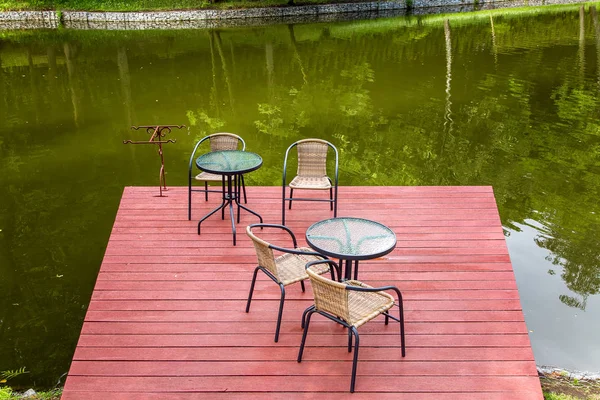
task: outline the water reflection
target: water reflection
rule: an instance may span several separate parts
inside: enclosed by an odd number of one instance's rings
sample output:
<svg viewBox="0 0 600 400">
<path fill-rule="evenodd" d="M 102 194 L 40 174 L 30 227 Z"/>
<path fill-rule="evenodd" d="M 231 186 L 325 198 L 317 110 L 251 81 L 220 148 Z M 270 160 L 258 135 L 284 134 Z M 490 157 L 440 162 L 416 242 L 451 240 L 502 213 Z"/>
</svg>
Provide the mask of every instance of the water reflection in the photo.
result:
<svg viewBox="0 0 600 400">
<path fill-rule="evenodd" d="M 596 366 L 595 362 L 600 356 L 600 348 L 594 344 L 597 340 L 596 333 L 600 328 L 600 320 L 577 308 L 566 306 L 562 301 L 561 296 L 578 297 L 578 295 L 565 287 L 563 277 L 551 271 L 561 271 L 553 262 L 554 257 L 551 251 L 542 247 L 531 246 L 532 242 L 536 241 L 548 228 L 534 220 L 526 220 L 517 225 L 518 230 L 513 230 L 507 242 L 513 264 L 520 267 L 515 269 L 521 300 L 527 323 L 537 364 L 543 364 L 548 360 L 560 360 L 566 365 L 573 365 L 583 370 L 594 370 Z M 600 307 L 600 296 L 588 296 L 587 307 L 592 312 Z M 561 346 L 556 346 L 557 337 L 560 337 Z"/>
<path fill-rule="evenodd" d="M 591 295 L 598 294 L 600 290 L 600 255 L 598 251 L 600 247 L 600 240 L 598 236 L 600 225 L 585 221 L 583 226 L 572 222 L 566 226 L 576 231 L 564 232 L 564 227 L 556 226 L 539 235 L 535 240 L 540 247 L 549 250 L 550 254 L 546 258 L 554 267 L 548 272 L 552 274 L 561 270 L 561 277 L 572 294 L 563 294 L 559 296 L 561 302 L 571 307 L 575 307 L 585 311 L 588 298 Z"/>
<path fill-rule="evenodd" d="M 444 121 L 444 135 L 452 133 L 452 129 L 454 121 L 452 120 L 451 111 L 451 91 L 452 69 L 452 46 L 450 28 L 449 20 L 445 19 L 444 22 L 444 29 L 446 52 L 446 99 Z"/>
<path fill-rule="evenodd" d="M 493 185 L 510 248 L 537 362 L 571 368 L 599 370 L 597 351 L 563 351 L 567 341 L 596 350 L 595 341 L 589 334 L 599 316 L 598 294 L 600 278 L 598 196 L 600 189 L 600 134 L 598 90 L 600 79 L 600 31 L 596 9 L 568 6 L 541 13 L 480 14 L 451 17 L 398 18 L 335 24 L 278 25 L 273 27 L 203 31 L 119 32 L 0 32 L 0 89 L 3 93 L 0 111 L 0 187 L 3 191 L 0 210 L 0 370 L 27 367 L 36 384 L 52 385 L 68 368 L 124 185 L 156 185 L 156 154 L 120 143 L 131 136 L 130 124 L 185 123 L 191 126 L 190 134 L 175 133 L 177 144 L 164 150 L 170 185 L 187 185 L 187 154 L 199 136 L 218 131 L 241 133 L 251 151 L 260 151 L 265 163 L 262 169 L 248 176 L 248 184 L 279 185 L 283 153 L 290 143 L 302 137 L 320 137 L 334 142 L 340 151 L 341 185 Z M 569 331 L 563 324 L 577 311 L 578 331 Z M 551 303 L 553 316 L 564 323 L 555 323 L 546 310 Z"/>
</svg>

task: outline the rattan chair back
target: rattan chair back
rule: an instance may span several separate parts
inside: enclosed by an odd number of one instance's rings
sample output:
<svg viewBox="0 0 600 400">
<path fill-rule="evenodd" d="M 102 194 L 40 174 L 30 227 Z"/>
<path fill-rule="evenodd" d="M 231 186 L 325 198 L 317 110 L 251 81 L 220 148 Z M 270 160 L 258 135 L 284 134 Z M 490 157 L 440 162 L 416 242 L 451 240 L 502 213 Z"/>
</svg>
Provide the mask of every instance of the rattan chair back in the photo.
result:
<svg viewBox="0 0 600 400">
<path fill-rule="evenodd" d="M 244 147 L 244 143 L 239 136 L 231 133 L 216 133 L 209 136 L 210 144 L 210 148 L 212 152 L 216 151 L 237 150 L 240 142 L 242 142 L 242 146 Z M 244 150 L 244 148 L 241 149 Z"/>
<path fill-rule="evenodd" d="M 269 271 L 279 282 L 280 279 L 273 251 L 270 247 L 270 244 L 254 235 L 250 226 L 247 226 L 246 231 L 247 234 L 251 239 L 255 248 L 256 253 L 258 260 L 258 265 L 263 267 Z"/>
<path fill-rule="evenodd" d="M 351 324 L 350 317 L 348 299 L 348 292 L 346 289 L 346 284 L 334 281 L 318 274 L 310 267 L 306 270 L 310 280 L 313 291 L 315 306 L 316 310 L 325 312 L 334 315 Z"/>
<path fill-rule="evenodd" d="M 297 142 L 298 164 L 297 175 L 305 177 L 327 177 L 326 164 L 328 148 L 328 144 L 326 141 L 318 139 L 305 139 Z"/>
</svg>

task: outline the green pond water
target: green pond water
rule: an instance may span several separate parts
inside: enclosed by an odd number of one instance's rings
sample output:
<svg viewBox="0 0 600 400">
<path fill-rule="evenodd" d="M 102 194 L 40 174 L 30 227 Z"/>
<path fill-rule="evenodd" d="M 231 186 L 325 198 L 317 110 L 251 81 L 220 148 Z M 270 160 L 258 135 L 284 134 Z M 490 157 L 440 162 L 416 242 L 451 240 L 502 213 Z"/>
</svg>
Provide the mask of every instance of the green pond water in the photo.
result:
<svg viewBox="0 0 600 400">
<path fill-rule="evenodd" d="M 261 169 L 246 176 L 246 185 L 279 185 L 284 150 L 299 138 L 317 137 L 332 141 L 340 151 L 340 185 L 493 185 L 502 220 L 537 364 L 592 371 L 600 371 L 600 256 L 600 22 L 594 8 L 567 6 L 549 9 L 452 15 L 446 27 L 442 16 L 404 17 L 364 21 L 210 30 L 154 31 L 0 31 L 0 371 L 25 367 L 31 372 L 15 383 L 52 387 L 69 367 L 124 186 L 158 184 L 158 158 L 153 148 L 122 145 L 124 139 L 146 138 L 145 133 L 128 130 L 130 125 L 165 123 L 191 126 L 170 135 L 178 143 L 165 146 L 168 185 L 186 185 L 188 156 L 197 138 L 216 131 L 236 132 L 246 138 L 248 150 L 260 152 L 265 162 Z"/>
</svg>

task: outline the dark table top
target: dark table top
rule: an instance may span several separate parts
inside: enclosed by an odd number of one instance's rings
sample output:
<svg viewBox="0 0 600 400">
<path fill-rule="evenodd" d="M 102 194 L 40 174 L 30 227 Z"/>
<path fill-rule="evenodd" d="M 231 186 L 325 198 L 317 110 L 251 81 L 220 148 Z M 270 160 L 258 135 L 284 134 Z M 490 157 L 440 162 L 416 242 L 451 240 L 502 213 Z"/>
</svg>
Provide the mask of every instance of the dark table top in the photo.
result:
<svg viewBox="0 0 600 400">
<path fill-rule="evenodd" d="M 226 175 L 232 175 L 250 172 L 256 170 L 261 166 L 263 161 L 261 157 L 255 153 L 237 150 L 227 150 L 225 151 L 220 151 L 210 152 L 199 156 L 196 160 L 197 167 L 202 170 L 210 173 Z"/>
<path fill-rule="evenodd" d="M 349 217 L 325 219 L 312 225 L 306 230 L 306 239 L 309 246 L 318 252 L 327 256 L 347 260 L 365 260 L 380 257 L 392 251 L 396 244 L 396 236 L 391 229 L 380 223 L 366 219 Z"/>
</svg>

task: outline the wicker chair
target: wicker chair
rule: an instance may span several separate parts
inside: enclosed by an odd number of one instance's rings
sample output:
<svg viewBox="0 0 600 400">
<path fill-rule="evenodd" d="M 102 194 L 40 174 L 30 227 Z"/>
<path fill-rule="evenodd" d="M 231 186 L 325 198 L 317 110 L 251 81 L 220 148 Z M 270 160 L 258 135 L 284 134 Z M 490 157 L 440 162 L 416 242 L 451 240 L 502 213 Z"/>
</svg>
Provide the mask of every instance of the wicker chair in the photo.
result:
<svg viewBox="0 0 600 400">
<path fill-rule="evenodd" d="M 335 322 L 339 323 L 348 329 L 348 352 L 352 352 L 352 335 L 355 339 L 350 392 L 354 392 L 359 348 L 359 337 L 357 328 L 374 318 L 382 314 L 385 316 L 385 324 L 387 325 L 390 318 L 400 323 L 400 329 L 402 357 L 405 357 L 405 341 L 403 308 L 401 291 L 393 286 L 388 286 L 376 288 L 371 287 L 359 281 L 351 280 L 340 282 L 323 277 L 314 271 L 322 269 L 322 264 L 329 264 L 333 275 L 334 269 L 340 277 L 340 269 L 335 262 L 328 260 L 307 262 L 306 268 L 313 289 L 315 304 L 305 310 L 302 319 L 304 330 L 297 361 L 301 361 L 311 316 L 316 312 Z M 395 305 L 395 300 L 386 290 L 395 291 L 398 297 L 399 319 L 389 314 L 389 310 Z"/>
<path fill-rule="evenodd" d="M 303 293 L 305 291 L 304 280 L 309 278 L 305 268 L 306 263 L 312 261 L 318 261 L 323 259 L 323 257 L 309 249 L 297 247 L 297 241 L 292 231 L 285 226 L 273 224 L 254 224 L 247 227 L 246 232 L 253 242 L 256 252 L 258 260 L 258 266 L 255 268 L 246 307 L 246 312 L 249 312 L 253 292 L 257 276 L 259 270 L 263 271 L 269 278 L 279 285 L 281 292 L 280 303 L 274 342 L 278 342 L 280 328 L 283 309 L 285 298 L 285 286 L 298 282 L 300 282 Z M 271 244 L 255 236 L 251 229 L 255 228 L 276 228 L 284 230 L 290 235 L 293 243 L 293 249 L 279 247 Z M 317 274 L 321 274 L 330 270 L 327 264 L 319 268 L 313 273 Z M 285 253 L 277 257 L 274 256 L 273 249 Z"/>
<path fill-rule="evenodd" d="M 330 209 L 334 211 L 334 217 L 337 217 L 338 173 L 338 151 L 334 145 L 324 140 L 318 139 L 305 139 L 296 142 L 289 146 L 285 154 L 283 172 L 282 193 L 282 224 L 285 225 L 286 199 L 289 203 L 289 209 L 292 209 L 292 201 L 313 201 L 330 202 Z M 289 182 L 290 194 L 289 198 L 286 197 L 287 173 L 287 163 L 290 150 L 297 146 L 298 158 L 298 164 L 297 175 Z M 305 198 L 293 198 L 294 189 L 323 190 L 329 190 L 330 194 L 329 199 Z M 335 169 L 334 182 L 328 177 L 326 169 L 327 154 L 329 148 L 333 149 L 335 156 Z"/>
<path fill-rule="evenodd" d="M 192 182 L 192 172 L 197 150 L 202 143 L 208 140 L 210 143 L 210 151 L 237 150 L 241 143 L 241 151 L 245 150 L 245 142 L 240 136 L 230 133 L 216 133 L 205 137 L 197 142 L 190 157 L 188 172 L 188 220 L 191 220 L 192 192 L 205 192 L 205 201 L 208 201 L 208 193 L 213 192 L 224 193 L 225 188 L 224 181 L 224 176 L 206 172 L 202 172 L 194 177 L 195 180 L 204 182 L 204 189 L 193 189 Z M 243 175 L 240 175 L 240 181 L 237 182 L 238 194 L 241 186 L 244 196 L 244 202 L 247 203 L 245 185 Z M 208 190 L 208 182 L 222 182 L 222 190 Z"/>
</svg>

